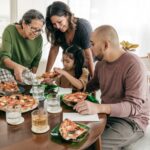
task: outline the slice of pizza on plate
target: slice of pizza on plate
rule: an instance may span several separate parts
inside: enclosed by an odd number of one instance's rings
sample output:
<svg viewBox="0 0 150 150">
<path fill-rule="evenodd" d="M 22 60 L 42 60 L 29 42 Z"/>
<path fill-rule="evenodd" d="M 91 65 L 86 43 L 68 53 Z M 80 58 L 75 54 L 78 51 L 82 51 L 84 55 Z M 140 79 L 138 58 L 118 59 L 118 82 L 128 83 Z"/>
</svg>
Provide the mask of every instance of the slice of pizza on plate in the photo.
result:
<svg viewBox="0 0 150 150">
<path fill-rule="evenodd" d="M 16 82 L 10 82 L 6 81 L 8 82 L 0 82 L 0 92 L 1 92 L 6 95 L 9 94 L 15 93 L 19 91 L 19 89 Z"/>
<path fill-rule="evenodd" d="M 68 141 L 71 140 L 75 142 L 78 142 L 83 135 L 85 136 L 85 133 L 87 133 L 89 129 L 90 128 L 85 125 L 74 122 L 68 119 L 66 119 L 60 124 L 59 131 L 62 138 Z"/>
<path fill-rule="evenodd" d="M 16 105 L 20 105 L 21 107 L 21 111 L 22 113 L 25 112 L 32 110 L 38 106 L 38 100 L 37 100 L 31 96 L 30 95 L 14 94 L 10 96 L 4 96 L 0 98 L 0 110 L 5 111 L 6 111 L 8 106 L 11 107 L 15 107 Z"/>
<path fill-rule="evenodd" d="M 77 103 L 83 101 L 87 98 L 88 94 L 88 93 L 81 92 L 77 92 L 75 93 L 67 94 L 62 97 L 63 102 L 67 105 L 69 106 L 73 106 Z"/>
</svg>

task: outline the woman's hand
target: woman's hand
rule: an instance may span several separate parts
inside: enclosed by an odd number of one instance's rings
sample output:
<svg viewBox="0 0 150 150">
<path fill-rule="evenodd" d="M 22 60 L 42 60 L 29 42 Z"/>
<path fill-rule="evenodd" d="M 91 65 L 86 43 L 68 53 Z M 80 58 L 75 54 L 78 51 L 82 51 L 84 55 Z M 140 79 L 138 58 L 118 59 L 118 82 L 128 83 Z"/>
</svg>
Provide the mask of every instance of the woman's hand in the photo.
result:
<svg viewBox="0 0 150 150">
<path fill-rule="evenodd" d="M 21 65 L 17 64 L 16 66 L 15 64 L 14 70 L 14 74 L 17 81 L 22 82 L 22 73 L 26 68 L 27 70 L 27 68 Z"/>
</svg>

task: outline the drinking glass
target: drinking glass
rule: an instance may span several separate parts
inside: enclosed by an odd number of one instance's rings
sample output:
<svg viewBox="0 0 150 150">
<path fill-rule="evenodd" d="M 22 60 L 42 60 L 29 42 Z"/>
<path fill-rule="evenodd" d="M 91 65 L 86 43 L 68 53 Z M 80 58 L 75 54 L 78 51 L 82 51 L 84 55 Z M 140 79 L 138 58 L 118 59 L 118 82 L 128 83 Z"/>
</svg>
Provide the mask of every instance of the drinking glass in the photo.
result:
<svg viewBox="0 0 150 150">
<path fill-rule="evenodd" d="M 44 95 L 44 91 L 45 89 L 39 85 L 33 85 L 31 91 L 33 97 L 38 100 L 41 101 L 45 99 Z"/>
<path fill-rule="evenodd" d="M 21 114 L 21 106 L 19 105 L 15 105 L 17 106 L 7 106 L 6 115 L 6 120 L 8 124 L 16 125 L 20 124 L 24 122 L 24 119 Z"/>
<path fill-rule="evenodd" d="M 46 112 L 43 108 L 39 108 L 41 109 L 35 110 L 31 113 L 32 121 L 32 126 L 31 130 L 36 133 L 43 133 L 47 132 L 50 128 L 48 124 L 48 117 L 47 110 Z"/>
<path fill-rule="evenodd" d="M 60 105 L 60 96 L 54 93 L 55 94 L 51 94 L 46 98 L 45 103 L 45 107 L 48 112 L 53 113 L 58 113 L 62 111 L 62 109 Z"/>
</svg>

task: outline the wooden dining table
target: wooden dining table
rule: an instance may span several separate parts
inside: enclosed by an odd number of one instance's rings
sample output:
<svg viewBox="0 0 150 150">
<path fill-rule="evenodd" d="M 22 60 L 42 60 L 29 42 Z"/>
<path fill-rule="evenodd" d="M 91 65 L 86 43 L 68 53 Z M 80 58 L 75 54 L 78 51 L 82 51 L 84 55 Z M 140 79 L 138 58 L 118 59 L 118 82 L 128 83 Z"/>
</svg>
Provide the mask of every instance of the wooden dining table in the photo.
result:
<svg viewBox="0 0 150 150">
<path fill-rule="evenodd" d="M 25 121 L 22 124 L 18 125 L 9 125 L 6 121 L 6 113 L 2 111 L 0 111 L 0 150 L 80 150 L 87 149 L 90 145 L 94 144 L 96 150 L 102 150 L 101 147 L 101 136 L 104 130 L 106 124 L 106 120 L 107 118 L 105 114 L 99 114 L 100 121 L 94 122 L 93 121 L 83 122 L 81 122 L 85 124 L 90 128 L 88 136 L 82 141 L 78 143 L 73 143 L 62 141 L 63 142 L 57 141 L 52 137 L 50 133 L 53 128 L 59 123 L 61 123 L 62 119 L 63 112 L 73 112 L 69 109 L 65 109 L 67 108 L 63 107 L 63 111 L 60 113 L 48 113 L 48 122 L 49 120 L 50 129 L 48 132 L 40 134 L 33 133 L 31 130 L 31 111 L 22 114 L 22 117 L 23 115 Z"/>
</svg>

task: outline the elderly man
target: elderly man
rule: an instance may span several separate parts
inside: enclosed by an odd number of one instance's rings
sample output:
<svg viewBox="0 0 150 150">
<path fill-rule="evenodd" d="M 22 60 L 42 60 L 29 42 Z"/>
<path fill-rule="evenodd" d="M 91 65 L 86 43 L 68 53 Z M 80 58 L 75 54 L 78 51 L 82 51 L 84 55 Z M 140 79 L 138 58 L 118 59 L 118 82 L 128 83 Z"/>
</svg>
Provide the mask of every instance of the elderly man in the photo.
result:
<svg viewBox="0 0 150 150">
<path fill-rule="evenodd" d="M 106 127 L 102 136 L 102 142 L 103 150 L 119 150 L 124 148 L 131 143 L 136 141 L 144 135 L 144 132 L 148 124 L 149 106 L 149 102 L 147 96 L 147 90 L 146 71 L 143 64 L 137 56 L 133 54 L 126 52 L 120 47 L 119 40 L 116 30 L 112 26 L 104 25 L 97 28 L 94 32 L 91 37 L 92 51 L 95 56 L 100 60 L 96 65 L 94 76 L 87 85 L 87 91 L 91 92 L 92 91 L 99 89 L 101 90 L 101 96 L 102 104 L 95 104 L 87 101 L 78 103 L 74 108 L 76 110 L 81 114 L 87 114 L 106 113 L 108 116 Z"/>
</svg>

